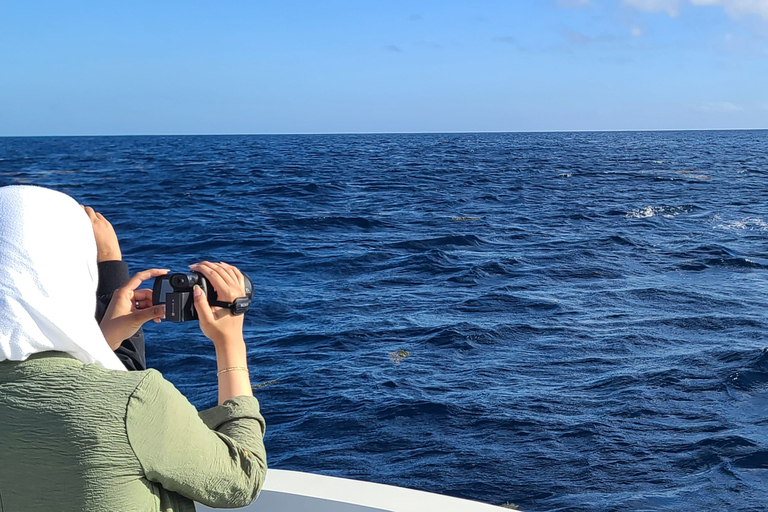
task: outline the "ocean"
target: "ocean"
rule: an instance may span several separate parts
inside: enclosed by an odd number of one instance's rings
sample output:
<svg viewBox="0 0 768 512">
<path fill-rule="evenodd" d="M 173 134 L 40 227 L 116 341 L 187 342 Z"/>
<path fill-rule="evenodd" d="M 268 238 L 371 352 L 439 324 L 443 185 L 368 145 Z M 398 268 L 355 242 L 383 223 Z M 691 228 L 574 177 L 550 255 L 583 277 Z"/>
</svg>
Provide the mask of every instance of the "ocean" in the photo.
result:
<svg viewBox="0 0 768 512">
<path fill-rule="evenodd" d="M 513 503 L 524 511 L 756 511 L 768 508 L 768 139 L 768 131 L 650 132 L 0 138 L 0 185 L 26 183 L 56 188 L 101 212 L 114 224 L 131 271 L 154 267 L 183 271 L 188 264 L 205 259 L 233 263 L 252 276 L 257 294 L 245 321 L 251 373 L 268 427 L 266 441 L 270 466 L 404 486 L 497 504 Z M 214 351 L 195 324 L 146 324 L 147 359 L 200 408 L 216 404 Z"/>
</svg>

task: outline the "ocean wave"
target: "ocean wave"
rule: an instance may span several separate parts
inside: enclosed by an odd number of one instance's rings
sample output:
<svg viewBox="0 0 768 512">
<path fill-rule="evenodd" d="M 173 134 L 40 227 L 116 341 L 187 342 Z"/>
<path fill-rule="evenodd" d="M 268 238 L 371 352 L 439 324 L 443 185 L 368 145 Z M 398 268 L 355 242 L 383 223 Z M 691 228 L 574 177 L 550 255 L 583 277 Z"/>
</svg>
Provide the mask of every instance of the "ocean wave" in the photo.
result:
<svg viewBox="0 0 768 512">
<path fill-rule="evenodd" d="M 733 462 L 735 466 L 745 469 L 768 469 L 768 450 L 762 450 L 760 451 L 756 451 L 750 454 L 736 458 Z"/>
<path fill-rule="evenodd" d="M 412 240 L 390 244 L 392 248 L 404 249 L 412 251 L 424 251 L 434 249 L 448 249 L 458 247 L 477 247 L 490 244 L 490 243 L 476 235 L 469 234 L 465 235 L 450 235 L 432 238 Z"/>
<path fill-rule="evenodd" d="M 669 448 L 670 453 L 679 455 L 672 458 L 676 467 L 684 471 L 697 472 L 716 467 L 720 464 L 730 462 L 741 468 L 747 467 L 751 468 L 768 467 L 768 459 L 765 451 L 755 450 L 759 445 L 747 438 L 736 435 L 707 437 L 694 443 L 683 443 Z"/>
<path fill-rule="evenodd" d="M 522 310 L 537 311 L 548 311 L 557 310 L 562 308 L 561 304 L 555 299 L 541 299 L 505 293 L 490 293 L 477 298 L 469 299 L 462 302 L 457 308 L 458 311 L 467 312 L 514 312 Z"/>
<path fill-rule="evenodd" d="M 448 278 L 449 282 L 464 284 L 477 284 L 486 279 L 493 279 L 517 277 L 524 277 L 528 273 L 524 270 L 514 270 L 508 265 L 519 265 L 520 262 L 513 260 L 503 262 L 489 262 L 479 265 L 474 265 L 468 269 L 463 269 L 455 275 Z"/>
<path fill-rule="evenodd" d="M 311 216 L 313 217 L 284 218 L 276 221 L 281 227 L 318 230 L 333 229 L 343 229 L 370 230 L 378 228 L 388 227 L 388 224 L 380 220 L 356 216 L 352 217 L 340 216 Z"/>
<path fill-rule="evenodd" d="M 750 365 L 731 374 L 728 378 L 726 384 L 731 387 L 741 391 L 752 392 L 762 391 L 768 389 L 768 347 L 761 352 L 761 353 Z"/>
<path fill-rule="evenodd" d="M 458 325 L 442 328 L 424 340 L 424 342 L 430 345 L 461 350 L 469 350 L 482 345 L 498 343 L 499 337 L 499 333 L 493 330 L 485 329 L 469 324 L 458 324 Z"/>
<path fill-rule="evenodd" d="M 428 250 L 391 259 L 386 266 L 386 273 L 383 277 L 385 280 L 389 278 L 402 279 L 408 280 L 416 274 L 424 276 L 428 278 L 447 273 L 453 274 L 460 271 L 464 268 L 459 262 L 457 258 L 447 251 L 434 248 Z"/>
<path fill-rule="evenodd" d="M 768 268 L 768 260 L 751 256 L 746 256 L 726 246 L 718 244 L 705 244 L 682 251 L 670 254 L 682 260 L 675 267 L 681 270 L 694 271 L 702 271 L 713 267 L 749 270 L 764 269 Z"/>
<path fill-rule="evenodd" d="M 432 401 L 421 400 L 411 403 L 398 403 L 382 407 L 378 410 L 376 415 L 378 420 L 392 420 L 400 418 L 412 418 L 416 416 L 426 415 L 433 416 L 440 416 L 444 417 L 449 415 L 451 410 L 449 405 Z"/>
<path fill-rule="evenodd" d="M 715 267 L 739 269 L 745 270 L 756 269 L 764 269 L 768 268 L 768 264 L 757 262 L 749 258 L 732 257 L 728 258 L 715 258 L 700 260 L 685 260 L 675 267 L 680 270 L 691 271 L 703 271 Z"/>
<path fill-rule="evenodd" d="M 332 195 L 337 194 L 344 190 L 344 186 L 337 183 L 331 183 L 297 182 L 295 183 L 287 183 L 275 185 L 269 187 L 261 190 L 259 195 L 266 197 L 277 197 L 281 196 L 300 197 L 308 197 L 321 196 L 325 194 Z"/>
</svg>

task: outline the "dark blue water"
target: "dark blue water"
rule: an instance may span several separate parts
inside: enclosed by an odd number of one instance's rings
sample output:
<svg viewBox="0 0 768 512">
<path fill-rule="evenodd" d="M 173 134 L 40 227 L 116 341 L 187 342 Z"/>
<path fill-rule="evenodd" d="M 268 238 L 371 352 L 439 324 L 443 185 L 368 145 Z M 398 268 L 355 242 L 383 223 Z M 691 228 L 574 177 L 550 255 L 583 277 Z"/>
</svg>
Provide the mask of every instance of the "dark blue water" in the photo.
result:
<svg viewBox="0 0 768 512">
<path fill-rule="evenodd" d="M 239 264 L 256 282 L 257 300 L 246 321 L 250 368 L 268 424 L 267 444 L 271 466 L 383 482 L 536 511 L 701 510 L 764 511 L 768 505 L 768 321 L 768 131 L 712 132 L 67 138 L 0 138 L 0 184 L 31 183 L 57 188 L 104 213 L 114 224 L 132 270 L 156 266 L 180 270 L 203 258 Z M 194 326 L 165 323 L 147 326 L 148 359 L 201 408 L 216 402 L 213 349 Z"/>
</svg>

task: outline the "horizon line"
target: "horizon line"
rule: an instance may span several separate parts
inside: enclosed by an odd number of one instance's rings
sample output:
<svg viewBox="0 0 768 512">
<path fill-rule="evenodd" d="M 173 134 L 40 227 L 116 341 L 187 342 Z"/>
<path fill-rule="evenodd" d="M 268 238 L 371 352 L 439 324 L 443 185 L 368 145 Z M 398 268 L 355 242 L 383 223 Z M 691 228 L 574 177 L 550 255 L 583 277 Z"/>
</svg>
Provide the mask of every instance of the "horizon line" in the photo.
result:
<svg viewBox="0 0 768 512">
<path fill-rule="evenodd" d="M 435 131 L 349 132 L 273 132 L 251 133 L 157 133 L 135 134 L 75 134 L 63 135 L 59 134 L 37 135 L 0 135 L 0 139 L 5 138 L 89 137 L 183 137 L 206 136 L 287 136 L 320 135 L 428 135 L 451 134 L 517 134 L 546 133 L 597 133 L 664 132 L 751 131 L 766 131 L 768 128 L 661 128 L 657 129 L 617 129 L 553 130 L 517 130 L 507 131 L 503 130 L 497 131 L 493 130 L 483 131 Z"/>
</svg>

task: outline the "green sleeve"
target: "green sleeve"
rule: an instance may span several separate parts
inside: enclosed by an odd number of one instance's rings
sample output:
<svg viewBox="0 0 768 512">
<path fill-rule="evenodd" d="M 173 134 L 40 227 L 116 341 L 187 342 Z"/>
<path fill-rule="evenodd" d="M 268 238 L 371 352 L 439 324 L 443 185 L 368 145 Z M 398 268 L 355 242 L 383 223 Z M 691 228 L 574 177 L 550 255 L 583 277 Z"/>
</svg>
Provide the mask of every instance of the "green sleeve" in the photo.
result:
<svg viewBox="0 0 768 512">
<path fill-rule="evenodd" d="M 258 401 L 253 397 L 244 396 L 231 399 L 220 406 L 198 413 L 185 397 L 156 371 L 150 370 L 131 396 L 127 407 L 126 423 L 128 439 L 149 481 L 158 483 L 164 488 L 211 507 L 242 507 L 250 503 L 256 498 L 265 478 L 267 466 L 263 439 L 265 424 L 259 410 Z"/>
</svg>

